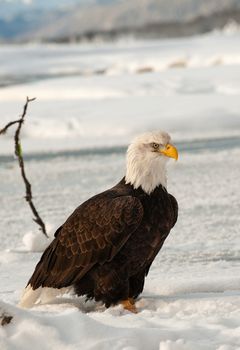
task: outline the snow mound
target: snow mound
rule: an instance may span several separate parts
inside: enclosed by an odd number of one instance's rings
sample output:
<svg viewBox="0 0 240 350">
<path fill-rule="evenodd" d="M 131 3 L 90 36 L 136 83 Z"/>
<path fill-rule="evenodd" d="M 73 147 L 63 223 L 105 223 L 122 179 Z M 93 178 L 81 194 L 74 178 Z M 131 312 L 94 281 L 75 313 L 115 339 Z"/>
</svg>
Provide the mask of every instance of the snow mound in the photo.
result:
<svg viewBox="0 0 240 350">
<path fill-rule="evenodd" d="M 32 252 L 43 252 L 51 242 L 51 238 L 47 238 L 43 233 L 39 231 L 40 232 L 29 232 L 25 234 L 22 240 L 24 247 L 27 251 Z"/>
<path fill-rule="evenodd" d="M 35 350 L 50 350 L 54 349 L 73 350 L 79 349 L 90 350 L 110 349 L 115 350 L 153 350 L 157 349 L 164 350 L 218 350 L 234 350 L 239 349 L 239 315 L 237 311 L 240 301 L 238 293 L 230 297 L 220 293 L 213 295 L 203 294 L 195 297 L 194 295 L 174 298 L 175 299 L 161 298 L 143 298 L 137 304 L 139 311 L 138 315 L 122 310 L 119 306 L 105 310 L 94 307 L 89 308 L 80 298 L 68 298 L 56 299 L 55 304 L 42 305 L 29 311 L 23 310 L 4 302 L 0 302 L 0 313 L 4 312 L 8 315 L 13 317 L 10 323 L 0 328 L 0 350 L 32 350 L 33 346 Z M 197 313 L 195 308 L 197 304 L 203 312 Z M 145 307 L 141 307 L 144 300 Z"/>
<path fill-rule="evenodd" d="M 228 22 L 224 27 L 222 31 L 225 34 L 231 36 L 237 34 L 239 34 L 240 32 L 240 26 L 236 21 L 232 20 Z"/>
</svg>

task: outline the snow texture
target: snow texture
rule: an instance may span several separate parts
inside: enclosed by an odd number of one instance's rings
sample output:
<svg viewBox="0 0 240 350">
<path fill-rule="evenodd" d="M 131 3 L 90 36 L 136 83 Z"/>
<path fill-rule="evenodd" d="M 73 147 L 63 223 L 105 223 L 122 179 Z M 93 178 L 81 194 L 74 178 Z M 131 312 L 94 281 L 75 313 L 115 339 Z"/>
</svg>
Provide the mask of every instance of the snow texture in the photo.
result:
<svg viewBox="0 0 240 350">
<path fill-rule="evenodd" d="M 27 251 L 37 252 L 41 252 L 46 249 L 46 248 L 50 243 L 51 242 L 50 239 L 46 238 L 41 231 L 37 232 L 30 232 L 26 233 L 23 237 L 23 243 Z"/>
<path fill-rule="evenodd" d="M 17 305 L 21 294 L 44 248 L 48 242 L 31 220 L 29 209 L 23 199 L 24 189 L 16 161 L 12 155 L 12 131 L 0 139 L 0 252 L 0 311 L 13 316 L 11 323 L 0 328 L 0 350 L 53 350 L 97 349 L 129 350 L 240 350 L 240 241 L 239 237 L 240 213 L 240 119 L 239 115 L 240 87 L 240 35 L 237 29 L 198 37 L 150 42 L 121 42 L 110 44 L 57 46 L 53 45 L 1 46 L 0 67 L 1 82 L 9 81 L 0 90 L 1 125 L 18 116 L 26 96 L 39 98 L 30 105 L 23 131 L 22 146 L 26 161 L 26 170 L 33 185 L 34 200 L 53 237 L 54 232 L 80 203 L 95 194 L 114 185 L 125 173 L 125 147 L 133 137 L 143 131 L 161 129 L 168 131 L 179 150 L 179 162 L 169 162 L 168 177 L 168 189 L 179 201 L 179 219 L 155 261 L 146 280 L 145 288 L 137 303 L 139 314 L 130 314 L 118 306 L 106 310 L 101 304 L 86 301 L 69 293 L 57 297 L 50 303 L 36 306 L 30 310 L 21 309 Z"/>
</svg>

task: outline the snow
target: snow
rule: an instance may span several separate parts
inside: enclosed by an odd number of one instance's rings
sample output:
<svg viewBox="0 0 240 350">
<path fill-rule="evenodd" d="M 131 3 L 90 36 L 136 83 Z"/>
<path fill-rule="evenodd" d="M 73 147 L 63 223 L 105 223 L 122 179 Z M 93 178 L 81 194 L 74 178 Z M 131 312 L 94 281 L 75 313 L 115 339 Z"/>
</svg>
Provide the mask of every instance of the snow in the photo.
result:
<svg viewBox="0 0 240 350">
<path fill-rule="evenodd" d="M 23 244 L 27 251 L 36 252 L 41 252 L 45 250 L 49 244 L 50 244 L 51 240 L 47 238 L 47 237 L 43 235 L 42 231 L 38 231 L 40 232 L 30 232 L 26 233 L 23 237 Z"/>
<path fill-rule="evenodd" d="M 24 350 L 30 348 L 29 344 L 35 342 L 36 337 L 42 341 L 34 344 L 35 349 L 76 349 L 80 348 L 89 349 L 183 349 L 210 349 L 236 349 L 239 339 L 239 328 L 238 319 L 235 310 L 238 298 L 231 296 L 220 297 L 216 294 L 206 295 L 202 294 L 196 296 L 182 297 L 158 300 L 153 298 L 146 298 L 145 303 L 139 302 L 139 308 L 143 310 L 136 315 L 130 315 L 117 307 L 105 311 L 99 310 L 85 311 L 82 304 L 76 303 L 72 305 L 64 304 L 51 305 L 51 309 L 45 306 L 45 310 L 35 310 L 30 313 L 12 306 L 4 304 L 15 317 L 15 321 L 9 326 L 2 329 L 3 347 L 6 340 L 12 348 Z M 227 318 L 215 311 L 222 308 L 227 309 L 229 314 Z M 196 345 L 196 339 L 200 340 L 202 335 L 206 336 L 205 340 Z M 223 343 L 216 346 L 216 337 Z"/>
<path fill-rule="evenodd" d="M 240 167 L 240 119 L 239 115 L 240 81 L 240 37 L 238 29 L 229 27 L 222 33 L 217 32 L 199 37 L 149 42 L 123 42 L 109 44 L 57 46 L 53 45 L 1 46 L 0 67 L 1 83 L 9 79 L 9 86 L 0 88 L 0 126 L 19 115 L 26 96 L 38 98 L 30 104 L 23 130 L 23 153 L 26 159 L 26 170 L 33 185 L 34 201 L 46 223 L 51 236 L 78 204 L 94 194 L 112 186 L 124 175 L 126 146 L 133 137 L 143 131 L 154 129 L 164 129 L 170 133 L 179 150 L 179 162 L 169 162 L 168 189 L 179 201 L 179 219 L 155 261 L 146 280 L 145 288 L 137 303 L 138 314 L 130 314 L 118 306 L 106 310 L 102 305 L 76 297 L 70 293 L 55 298 L 50 304 L 38 305 L 27 311 L 17 306 L 22 291 L 48 242 L 31 219 L 29 209 L 23 198 L 24 190 L 17 163 L 12 155 L 12 131 L 0 139 L 0 227 L 1 231 L 0 252 L 0 309 L 13 316 L 11 323 L 0 328 L 0 350 L 31 349 L 94 349 L 227 350 L 240 350 L 240 241 L 239 236 L 240 218 L 239 189 Z M 151 67 L 151 72 L 138 72 L 145 67 Z M 99 74 L 101 68 L 106 73 Z"/>
<path fill-rule="evenodd" d="M 125 145 L 138 133 L 157 128 L 167 129 L 176 139 L 197 138 L 239 134 L 239 106 L 240 76 L 236 73 L 240 63 L 239 32 L 232 35 L 222 35 L 215 33 L 207 36 L 179 39 L 148 42 L 135 42 L 91 45 L 50 45 L 2 46 L 0 60 L 0 81 L 16 84 L 1 89 L 0 102 L 2 112 L 1 121 L 5 123 L 19 114 L 26 96 L 37 97 L 37 100 L 30 105 L 28 121 L 24 129 L 24 152 L 74 149 L 118 145 Z M 0 138 L 0 153 L 11 153 L 11 144 L 5 139 Z M 148 73 L 141 73 L 145 69 L 151 69 Z M 27 84 L 18 84 L 22 82 L 30 82 Z"/>
</svg>

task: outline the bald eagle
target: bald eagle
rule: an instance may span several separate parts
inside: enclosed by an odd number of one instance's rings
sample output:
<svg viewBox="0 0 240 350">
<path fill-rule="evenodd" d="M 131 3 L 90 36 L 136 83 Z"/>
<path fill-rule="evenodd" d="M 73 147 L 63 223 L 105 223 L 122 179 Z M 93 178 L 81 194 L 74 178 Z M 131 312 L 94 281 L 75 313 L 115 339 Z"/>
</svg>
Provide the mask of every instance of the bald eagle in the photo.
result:
<svg viewBox="0 0 240 350">
<path fill-rule="evenodd" d="M 127 153 L 126 175 L 118 184 L 102 193 L 96 195 L 80 205 L 57 230 L 53 241 L 44 252 L 29 281 L 20 302 L 21 307 L 31 307 L 38 302 L 41 302 L 41 296 L 44 290 L 51 288 L 60 289 L 67 287 L 73 287 L 76 294 L 100 301 L 107 307 L 121 303 L 125 309 L 136 313 L 135 300 L 143 290 L 145 278 L 153 261 L 160 250 L 171 229 L 177 221 L 178 209 L 177 200 L 166 190 L 166 164 L 168 157 L 178 159 L 178 151 L 171 143 L 170 136 L 163 131 L 145 133 L 135 138 L 128 148 Z"/>
</svg>

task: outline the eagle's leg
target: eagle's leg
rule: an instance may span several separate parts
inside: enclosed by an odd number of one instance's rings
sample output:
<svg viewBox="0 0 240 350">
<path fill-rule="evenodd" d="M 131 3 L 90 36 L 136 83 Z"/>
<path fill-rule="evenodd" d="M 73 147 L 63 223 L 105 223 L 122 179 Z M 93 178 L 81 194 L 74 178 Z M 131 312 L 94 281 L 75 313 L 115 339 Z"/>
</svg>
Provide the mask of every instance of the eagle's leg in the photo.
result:
<svg viewBox="0 0 240 350">
<path fill-rule="evenodd" d="M 129 311 L 133 313 L 137 313 L 137 309 L 135 305 L 135 302 L 133 298 L 129 298 L 125 300 L 123 300 L 119 303 L 123 306 L 124 309 Z"/>
<path fill-rule="evenodd" d="M 136 274 L 130 277 L 129 282 L 129 297 L 133 299 L 136 299 L 143 290 L 146 273 L 144 269 Z"/>
</svg>

